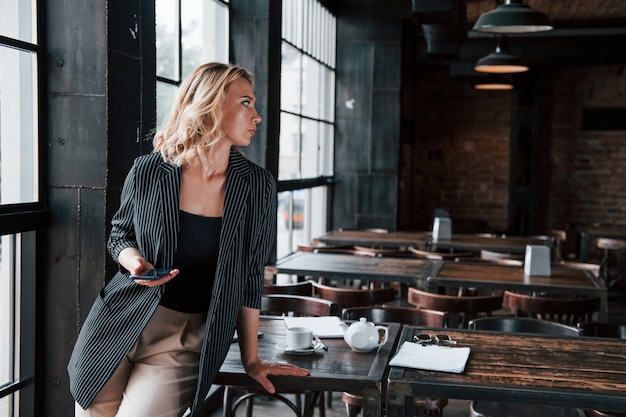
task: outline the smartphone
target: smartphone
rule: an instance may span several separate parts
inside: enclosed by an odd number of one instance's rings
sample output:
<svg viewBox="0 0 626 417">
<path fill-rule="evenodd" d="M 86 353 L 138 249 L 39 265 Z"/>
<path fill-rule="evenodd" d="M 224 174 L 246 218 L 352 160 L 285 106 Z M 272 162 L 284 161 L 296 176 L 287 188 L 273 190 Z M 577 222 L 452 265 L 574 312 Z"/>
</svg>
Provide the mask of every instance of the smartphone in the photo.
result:
<svg viewBox="0 0 626 417">
<path fill-rule="evenodd" d="M 149 269 L 143 271 L 136 275 L 130 275 L 130 279 L 141 280 L 157 280 L 167 275 L 171 272 L 171 269 Z"/>
</svg>

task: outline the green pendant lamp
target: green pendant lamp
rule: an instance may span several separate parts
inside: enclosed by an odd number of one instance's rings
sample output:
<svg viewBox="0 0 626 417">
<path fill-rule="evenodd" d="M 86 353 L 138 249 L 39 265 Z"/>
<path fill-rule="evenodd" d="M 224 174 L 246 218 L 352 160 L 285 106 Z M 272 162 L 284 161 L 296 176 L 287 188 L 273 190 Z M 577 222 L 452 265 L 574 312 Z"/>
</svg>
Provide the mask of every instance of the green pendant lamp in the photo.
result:
<svg viewBox="0 0 626 417">
<path fill-rule="evenodd" d="M 539 32 L 552 30 L 553 26 L 549 22 L 547 15 L 541 12 L 534 10 L 523 4 L 522 0 L 505 0 L 504 4 L 498 6 L 493 10 L 482 14 L 478 19 L 472 29 L 479 32 L 498 33 L 516 33 Z"/>
</svg>

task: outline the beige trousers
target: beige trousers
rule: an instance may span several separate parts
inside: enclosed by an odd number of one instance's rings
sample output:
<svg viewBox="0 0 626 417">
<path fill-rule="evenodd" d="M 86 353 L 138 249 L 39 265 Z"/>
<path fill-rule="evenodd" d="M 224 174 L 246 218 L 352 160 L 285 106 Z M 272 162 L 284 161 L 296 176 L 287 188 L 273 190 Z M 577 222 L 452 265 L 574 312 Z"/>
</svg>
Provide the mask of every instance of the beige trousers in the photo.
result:
<svg viewBox="0 0 626 417">
<path fill-rule="evenodd" d="M 137 341 L 122 361 L 110 379 L 97 395 L 87 410 L 83 410 L 80 405 L 75 404 L 75 417 L 180 417 L 191 404 L 193 400 L 197 383 L 199 361 L 205 326 L 203 315 L 183 313 L 159 306 Z"/>
</svg>

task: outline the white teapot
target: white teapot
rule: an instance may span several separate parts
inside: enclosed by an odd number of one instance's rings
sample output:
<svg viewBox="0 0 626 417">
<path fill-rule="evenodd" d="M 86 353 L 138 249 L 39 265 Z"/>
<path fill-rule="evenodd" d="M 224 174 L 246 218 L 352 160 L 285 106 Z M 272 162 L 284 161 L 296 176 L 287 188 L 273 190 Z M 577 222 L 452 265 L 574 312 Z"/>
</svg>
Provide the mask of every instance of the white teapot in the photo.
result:
<svg viewBox="0 0 626 417">
<path fill-rule="evenodd" d="M 343 331 L 344 339 L 354 352 L 369 352 L 381 346 L 387 342 L 388 338 L 388 329 L 384 326 L 377 326 L 372 323 L 367 321 L 366 317 L 361 317 L 359 322 L 356 322 L 349 326 L 345 322 L 341 322 L 340 325 Z M 381 341 L 379 330 L 383 330 L 384 333 Z"/>
</svg>

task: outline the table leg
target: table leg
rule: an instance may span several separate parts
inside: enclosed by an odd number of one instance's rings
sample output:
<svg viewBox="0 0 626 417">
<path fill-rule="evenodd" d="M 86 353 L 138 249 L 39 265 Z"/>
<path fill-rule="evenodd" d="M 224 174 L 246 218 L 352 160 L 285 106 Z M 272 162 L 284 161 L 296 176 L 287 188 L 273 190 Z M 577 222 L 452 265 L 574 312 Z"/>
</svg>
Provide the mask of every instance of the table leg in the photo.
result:
<svg viewBox="0 0 626 417">
<path fill-rule="evenodd" d="M 389 382 L 387 388 L 386 417 L 413 417 L 413 410 L 414 396 L 411 387 L 406 384 L 400 383 Z"/>
<path fill-rule="evenodd" d="M 580 247 L 579 249 L 580 253 L 579 254 L 581 263 L 582 262 L 587 262 L 588 257 L 589 243 L 590 238 L 588 233 L 584 232 L 581 232 L 580 237 Z"/>
<path fill-rule="evenodd" d="M 381 395 L 379 391 L 375 389 L 367 389 L 362 393 L 363 409 L 363 417 L 380 417 L 382 412 L 381 411 Z"/>
</svg>

